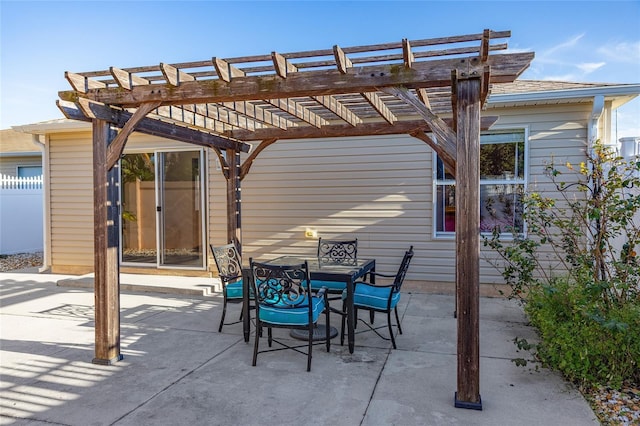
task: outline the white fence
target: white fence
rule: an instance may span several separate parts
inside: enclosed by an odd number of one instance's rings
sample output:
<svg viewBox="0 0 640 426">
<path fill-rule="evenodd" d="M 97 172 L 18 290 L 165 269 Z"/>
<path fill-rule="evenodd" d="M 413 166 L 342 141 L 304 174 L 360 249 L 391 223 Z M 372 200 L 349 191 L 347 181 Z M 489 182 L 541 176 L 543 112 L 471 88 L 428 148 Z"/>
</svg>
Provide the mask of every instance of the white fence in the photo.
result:
<svg viewBox="0 0 640 426">
<path fill-rule="evenodd" d="M 0 254 L 10 254 L 43 251 L 43 177 L 16 178 L 11 176 L 0 175 Z"/>
</svg>

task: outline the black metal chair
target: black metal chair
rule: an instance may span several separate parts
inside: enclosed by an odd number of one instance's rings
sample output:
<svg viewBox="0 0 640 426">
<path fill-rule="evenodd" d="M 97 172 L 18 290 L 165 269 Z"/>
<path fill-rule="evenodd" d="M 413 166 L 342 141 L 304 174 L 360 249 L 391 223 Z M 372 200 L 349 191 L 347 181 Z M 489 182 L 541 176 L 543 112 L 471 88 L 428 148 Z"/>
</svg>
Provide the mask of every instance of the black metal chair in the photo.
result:
<svg viewBox="0 0 640 426">
<path fill-rule="evenodd" d="M 242 310 L 238 321 L 224 323 L 228 303 L 242 303 L 243 299 L 243 283 L 241 259 L 237 249 L 233 243 L 229 244 L 217 247 L 209 245 L 216 264 L 222 284 L 223 290 L 223 309 L 219 325 L 218 331 L 221 332 L 224 325 L 228 325 L 235 324 L 242 321 Z"/>
<path fill-rule="evenodd" d="M 353 264 L 357 259 L 357 254 L 358 242 L 357 238 L 350 240 L 324 240 L 320 237 L 318 241 L 317 254 L 318 260 L 322 263 L 338 263 Z"/>
<path fill-rule="evenodd" d="M 360 281 L 354 283 L 354 294 L 353 298 L 354 308 L 356 312 L 356 319 L 358 310 L 368 310 L 371 314 L 370 318 L 371 324 L 361 320 L 369 329 L 358 332 L 359 333 L 371 330 L 385 340 L 391 340 L 393 348 L 396 349 L 396 344 L 393 331 L 391 317 L 391 312 L 394 312 L 397 326 L 399 334 L 402 334 L 401 325 L 397 309 L 397 305 L 400 299 L 400 291 L 411 260 L 413 256 L 413 245 L 405 253 L 399 268 L 396 274 L 386 274 L 375 272 L 369 273 L 373 275 L 386 278 L 394 278 L 393 284 L 387 285 L 378 285 Z M 389 337 L 384 336 L 377 331 L 385 326 L 376 327 L 372 326 L 373 322 L 373 313 L 380 312 L 387 314 L 387 324 Z M 341 339 L 344 339 L 345 319 L 343 316 L 341 332 Z M 343 294 L 342 299 L 346 301 L 346 290 Z M 343 311 L 346 307 L 343 304 Z"/>
<path fill-rule="evenodd" d="M 349 240 L 324 240 L 320 237 L 318 241 L 317 252 L 318 261 L 320 266 L 324 264 L 355 264 L 357 261 L 357 254 L 358 242 L 357 238 Z M 346 283 L 342 281 L 312 280 L 311 285 L 312 290 L 316 291 L 322 287 L 326 287 L 327 293 L 336 296 L 328 297 L 328 300 L 340 300 L 346 288 Z M 331 311 L 340 315 L 346 319 L 346 314 L 344 310 L 330 307 Z M 344 345 L 344 339 L 341 335 L 341 345 Z"/>
<path fill-rule="evenodd" d="M 357 251 L 358 239 L 348 240 L 324 240 L 319 237 L 317 251 L 317 256 L 320 267 L 324 264 L 355 264 L 357 260 Z M 316 291 L 322 287 L 326 287 L 329 294 L 342 294 L 346 287 L 346 283 L 338 281 L 312 280 L 311 285 L 312 290 Z M 328 300 L 338 300 L 338 298 L 331 298 Z"/>
<path fill-rule="evenodd" d="M 326 289 L 322 288 L 315 296 L 309 289 L 310 277 L 307 262 L 294 265 L 278 265 L 255 262 L 250 258 L 253 291 L 255 296 L 256 322 L 256 328 L 253 359 L 252 365 L 256 366 L 258 353 L 278 351 L 288 349 L 307 355 L 307 371 L 311 370 L 312 348 L 314 344 L 313 335 L 313 330 L 320 316 L 324 311 L 326 322 L 326 350 L 330 352 L 330 339 L 329 332 L 330 324 L 328 304 Z M 302 329 L 308 331 L 308 340 L 306 344 L 292 345 L 273 337 L 272 328 Z M 269 349 L 259 350 L 259 342 L 263 334 L 263 327 L 267 328 L 268 343 Z M 272 342 L 278 343 L 280 347 L 272 348 Z M 307 347 L 306 353 L 302 348 Z"/>
</svg>

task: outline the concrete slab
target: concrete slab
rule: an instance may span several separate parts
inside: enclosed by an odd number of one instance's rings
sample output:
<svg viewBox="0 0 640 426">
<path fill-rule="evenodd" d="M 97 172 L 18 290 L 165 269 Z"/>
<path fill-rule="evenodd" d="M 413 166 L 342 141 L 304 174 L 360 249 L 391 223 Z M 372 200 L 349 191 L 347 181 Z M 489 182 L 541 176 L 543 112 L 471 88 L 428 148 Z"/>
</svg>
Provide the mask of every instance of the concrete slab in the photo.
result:
<svg viewBox="0 0 640 426">
<path fill-rule="evenodd" d="M 219 278 L 195 277 L 187 277 L 160 275 L 148 275 L 128 274 L 120 273 L 120 287 L 121 291 L 137 292 L 146 292 L 187 295 L 197 296 L 202 295 L 207 296 L 221 291 L 221 284 Z M 84 288 L 88 288 L 92 289 L 94 284 L 94 274 L 86 274 L 86 275 L 71 277 L 66 277 L 57 281 L 57 285 L 63 287 Z"/>
<path fill-rule="evenodd" d="M 314 346 L 312 372 L 306 373 L 306 357 L 290 350 L 260 354 L 256 368 L 251 366 L 253 342 L 244 343 L 240 324 L 225 326 L 223 334 L 217 332 L 222 300 L 220 294 L 183 294 L 184 283 L 177 279 L 175 293 L 155 292 L 152 285 L 143 292 L 121 291 L 121 349 L 124 359 L 112 366 L 94 365 L 93 291 L 89 288 L 56 286 L 59 281 L 75 279 L 67 276 L 0 273 L 0 425 L 256 425 L 309 425 L 456 424 L 499 425 L 598 424 L 593 413 L 581 395 L 557 375 L 544 369 L 537 373 L 514 365 L 510 360 L 516 353 L 511 341 L 515 335 L 534 336 L 518 306 L 501 299 L 481 299 L 481 389 L 483 412 L 452 407 L 456 383 L 456 323 L 453 315 L 454 297 L 416 293 L 403 295 L 401 306 L 404 334 L 397 337 L 398 350 L 390 350 L 390 343 L 371 333 L 357 334 L 355 354 L 350 354 L 335 338 L 328 354 L 323 345 Z M 130 277 L 138 288 L 157 281 L 155 276 Z M 197 288 L 203 279 L 194 278 L 189 288 Z M 288 333 L 279 329 L 278 336 L 288 339 Z M 386 319 L 378 315 L 375 323 L 384 324 Z M 231 307 L 229 315 L 238 315 L 237 307 Z M 339 325 L 339 317 L 332 316 L 332 325 Z"/>
</svg>

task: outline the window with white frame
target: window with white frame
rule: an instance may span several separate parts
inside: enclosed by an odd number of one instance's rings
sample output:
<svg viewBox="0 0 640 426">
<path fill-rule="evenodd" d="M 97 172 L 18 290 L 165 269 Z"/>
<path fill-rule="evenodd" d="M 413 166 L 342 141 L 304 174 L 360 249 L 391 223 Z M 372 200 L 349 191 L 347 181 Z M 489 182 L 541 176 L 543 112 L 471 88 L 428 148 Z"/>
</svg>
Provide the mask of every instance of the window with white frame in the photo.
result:
<svg viewBox="0 0 640 426">
<path fill-rule="evenodd" d="M 524 130 L 482 132 L 480 141 L 480 232 L 489 233 L 497 226 L 501 233 L 523 232 L 523 197 L 526 183 L 525 160 L 526 151 Z M 455 181 L 452 175 L 448 173 L 441 159 L 436 155 L 435 198 L 435 204 L 434 215 L 436 236 L 454 235 L 455 229 Z"/>
</svg>

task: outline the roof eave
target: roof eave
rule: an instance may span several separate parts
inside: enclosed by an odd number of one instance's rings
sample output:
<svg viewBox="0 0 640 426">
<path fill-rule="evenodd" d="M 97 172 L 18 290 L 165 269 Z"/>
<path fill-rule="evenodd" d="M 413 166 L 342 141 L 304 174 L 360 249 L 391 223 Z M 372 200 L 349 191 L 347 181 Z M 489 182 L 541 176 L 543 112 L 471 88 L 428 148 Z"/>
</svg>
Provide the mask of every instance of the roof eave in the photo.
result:
<svg viewBox="0 0 640 426">
<path fill-rule="evenodd" d="M 15 131 L 29 134 L 42 135 L 54 133 L 84 131 L 91 130 L 91 123 L 66 119 L 61 119 L 57 120 L 53 120 L 30 124 L 14 126 L 10 127 Z"/>
<path fill-rule="evenodd" d="M 491 94 L 486 102 L 491 105 L 508 104 L 518 102 L 522 103 L 543 101 L 544 100 L 567 100 L 583 98 L 592 98 L 596 96 L 603 96 L 608 99 L 615 99 L 621 101 L 615 103 L 615 109 L 640 95 L 640 84 L 628 84 L 616 86 L 603 86 L 591 88 L 570 89 L 516 93 L 500 94 Z"/>
</svg>

